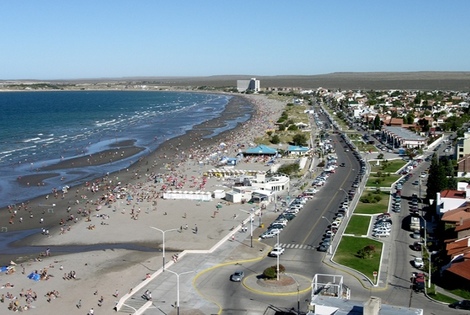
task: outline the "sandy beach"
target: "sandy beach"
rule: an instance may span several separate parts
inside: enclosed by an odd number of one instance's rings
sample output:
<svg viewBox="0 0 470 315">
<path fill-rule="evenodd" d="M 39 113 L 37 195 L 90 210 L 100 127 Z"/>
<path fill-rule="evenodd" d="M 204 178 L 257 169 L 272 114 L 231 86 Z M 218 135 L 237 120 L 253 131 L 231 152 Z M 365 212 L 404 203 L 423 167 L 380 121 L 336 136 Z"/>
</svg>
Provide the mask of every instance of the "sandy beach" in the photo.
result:
<svg viewBox="0 0 470 315">
<path fill-rule="evenodd" d="M 185 135 L 168 141 L 154 152 L 141 159 L 128 168 L 76 187 L 71 187 L 67 192 L 57 191 L 22 204 L 13 205 L 0 212 L 1 225 L 11 231 L 38 229 L 36 233 L 17 242 L 12 246 L 38 246 L 38 251 L 19 255 L 2 255 L 1 263 L 6 266 L 11 261 L 15 263 L 9 272 L 0 272 L 1 313 L 6 314 L 15 309 L 27 307 L 30 314 L 60 313 L 85 314 L 93 307 L 97 314 L 115 313 L 112 309 L 120 296 L 161 267 L 161 249 L 162 233 L 150 227 L 155 227 L 161 230 L 170 230 L 166 235 L 167 258 L 185 249 L 207 249 L 213 246 L 234 227 L 248 216 L 239 209 L 249 210 L 253 205 L 230 204 L 218 199 L 207 201 L 162 199 L 162 193 L 169 189 L 212 192 L 219 189 L 229 190 L 230 183 L 221 178 L 204 176 L 205 171 L 215 168 L 214 152 L 233 157 L 243 147 L 248 147 L 254 139 L 274 127 L 274 123 L 282 113 L 285 103 L 257 95 L 246 95 L 256 110 L 252 118 L 247 122 L 214 138 L 202 138 L 212 128 L 223 125 L 223 119 L 232 115 L 240 115 L 237 105 L 241 100 L 235 96 L 221 118 L 204 123 Z M 117 151 L 113 149 L 95 155 L 96 159 L 90 160 L 83 158 L 50 167 L 51 174 L 73 162 L 75 167 L 81 163 L 106 163 L 110 155 L 117 158 L 140 150 L 130 142 L 116 144 Z M 235 169 L 267 170 L 263 159 L 244 158 Z M 104 244 L 136 244 L 149 250 L 107 249 Z M 43 178 L 21 178 L 21 184 L 34 188 Z M 57 246 L 65 246 L 72 253 L 75 245 L 87 245 L 87 250 L 80 246 L 81 252 L 66 254 Z M 36 281 L 27 278 L 36 274 L 42 280 Z"/>
</svg>

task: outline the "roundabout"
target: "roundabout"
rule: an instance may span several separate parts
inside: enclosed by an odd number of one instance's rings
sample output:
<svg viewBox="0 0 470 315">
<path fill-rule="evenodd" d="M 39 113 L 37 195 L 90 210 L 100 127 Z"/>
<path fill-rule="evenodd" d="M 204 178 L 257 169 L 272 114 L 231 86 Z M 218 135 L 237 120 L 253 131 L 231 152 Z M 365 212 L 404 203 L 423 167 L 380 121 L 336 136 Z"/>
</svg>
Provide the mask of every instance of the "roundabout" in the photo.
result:
<svg viewBox="0 0 470 315">
<path fill-rule="evenodd" d="M 267 295 L 271 295 L 286 296 L 306 293 L 311 290 L 311 279 L 299 274 L 284 274 L 280 275 L 279 280 L 275 279 L 266 279 L 261 275 L 257 275 L 253 274 L 246 277 L 242 282 L 243 286 L 248 290 L 254 293 Z"/>
</svg>

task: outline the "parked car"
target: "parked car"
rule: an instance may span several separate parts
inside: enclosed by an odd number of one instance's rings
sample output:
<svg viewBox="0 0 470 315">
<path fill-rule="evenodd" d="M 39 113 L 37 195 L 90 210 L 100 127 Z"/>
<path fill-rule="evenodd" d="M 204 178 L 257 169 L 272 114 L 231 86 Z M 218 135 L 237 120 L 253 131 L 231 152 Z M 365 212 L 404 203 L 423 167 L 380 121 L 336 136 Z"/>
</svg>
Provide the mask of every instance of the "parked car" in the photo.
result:
<svg viewBox="0 0 470 315">
<path fill-rule="evenodd" d="M 470 310 L 470 300 L 461 300 L 463 301 L 459 301 L 449 304 L 449 307 L 453 308 L 458 309 Z"/>
<path fill-rule="evenodd" d="M 284 230 L 282 229 L 286 226 L 285 225 L 279 224 L 274 224 L 274 223 L 270 225 L 269 228 L 269 229 L 273 229 Z"/>
<path fill-rule="evenodd" d="M 339 228 L 339 227 L 341 223 L 341 221 L 334 221 L 331 225 L 332 228 Z"/>
<path fill-rule="evenodd" d="M 270 229 L 272 230 L 268 230 L 262 234 L 261 235 L 260 237 L 264 239 L 268 238 L 272 238 L 274 237 L 282 231 L 278 229 Z"/>
<path fill-rule="evenodd" d="M 244 277 L 244 272 L 242 271 L 236 271 L 230 276 L 230 280 L 236 282 L 241 282 Z"/>
<path fill-rule="evenodd" d="M 328 246 L 321 245 L 317 247 L 317 250 L 321 252 L 326 252 L 328 250 Z"/>
<path fill-rule="evenodd" d="M 421 242 L 415 242 L 411 245 L 411 249 L 415 251 L 420 251 L 422 250 L 422 246 Z"/>
<path fill-rule="evenodd" d="M 290 221 L 291 220 L 295 218 L 296 217 L 295 214 L 291 214 L 283 213 L 285 214 L 280 214 L 282 215 L 278 216 L 278 219 L 286 219 Z"/>
<path fill-rule="evenodd" d="M 423 268 L 424 264 L 424 262 L 422 258 L 423 257 L 415 257 L 414 261 L 413 262 L 414 266 L 419 269 Z"/>
<path fill-rule="evenodd" d="M 328 236 L 329 236 L 333 237 L 335 234 L 335 232 L 331 230 L 327 230 L 325 234 L 323 235 Z"/>
<path fill-rule="evenodd" d="M 391 231 L 391 229 L 386 227 L 376 227 L 378 228 L 374 228 L 373 231 L 375 233 L 381 233 L 383 232 L 388 233 L 386 232 L 390 233 Z"/>
<path fill-rule="evenodd" d="M 378 232 L 373 232 L 372 236 L 375 237 L 385 237 L 390 236 L 390 232 L 382 231 Z"/>
<path fill-rule="evenodd" d="M 425 292 L 425 275 L 422 273 L 413 273 L 412 281 L 413 285 L 413 290 L 416 292 Z"/>
<path fill-rule="evenodd" d="M 374 224 L 374 228 L 384 227 L 387 228 L 391 229 L 392 228 L 392 224 L 388 222 L 382 222 Z"/>
<path fill-rule="evenodd" d="M 289 221 L 286 219 L 279 219 L 279 218 L 275 220 L 272 224 L 272 225 L 277 224 L 279 224 L 285 227 Z"/>
</svg>

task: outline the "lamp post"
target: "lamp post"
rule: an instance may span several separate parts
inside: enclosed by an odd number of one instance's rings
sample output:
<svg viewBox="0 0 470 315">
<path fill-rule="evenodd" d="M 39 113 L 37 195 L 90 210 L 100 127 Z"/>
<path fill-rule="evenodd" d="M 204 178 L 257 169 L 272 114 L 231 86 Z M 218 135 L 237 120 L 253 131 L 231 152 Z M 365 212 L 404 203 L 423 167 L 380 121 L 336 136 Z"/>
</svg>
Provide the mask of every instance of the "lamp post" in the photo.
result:
<svg viewBox="0 0 470 315">
<path fill-rule="evenodd" d="M 339 189 L 339 190 L 345 193 L 347 202 L 347 210 L 345 212 L 347 218 L 349 215 L 349 205 L 350 207 L 349 194 L 342 188 Z"/>
<path fill-rule="evenodd" d="M 427 246 L 427 223 L 425 217 L 424 219 L 423 210 L 423 206 L 421 192 L 421 176 L 418 180 L 419 186 L 419 201 L 421 208 L 421 212 L 420 216 L 424 223 L 424 242 L 423 246 L 425 249 L 428 255 L 428 288 L 432 287 L 431 286 L 431 254 L 428 249 Z"/>
<path fill-rule="evenodd" d="M 428 249 L 427 246 L 427 223 L 423 215 L 421 214 L 420 216 L 424 223 L 424 242 L 423 246 L 428 256 L 428 288 L 432 287 L 431 286 L 431 254 Z"/>
<path fill-rule="evenodd" d="M 177 315 L 181 314 L 180 313 L 180 302 L 179 304 L 180 298 L 179 281 L 180 274 L 181 275 L 182 275 L 194 272 L 195 271 L 188 271 L 180 273 L 177 273 L 173 271 L 169 270 L 167 270 L 167 271 L 172 273 L 176 275 L 177 279 L 177 302 L 176 300 Z"/>
<path fill-rule="evenodd" d="M 332 240 L 333 238 L 332 225 L 331 221 L 324 216 L 321 217 L 321 218 L 326 220 L 330 225 L 331 239 L 330 243 L 328 247 L 329 254 L 331 255 L 332 253 Z"/>
<path fill-rule="evenodd" d="M 162 244 L 163 254 L 163 273 L 165 270 L 165 233 L 171 231 L 177 231 L 178 229 L 161 230 L 161 229 L 154 227 L 150 227 L 153 229 L 157 230 L 161 232 L 163 236 Z"/>
<path fill-rule="evenodd" d="M 242 209 L 238 209 L 241 211 L 250 214 L 250 247 L 253 247 L 253 210 L 250 210 L 250 212 L 247 211 Z"/>
<path fill-rule="evenodd" d="M 277 260 L 277 269 L 276 271 L 277 281 L 281 280 L 279 278 L 279 265 L 280 255 L 278 251 Z M 279 239 L 280 231 L 277 235 L 277 246 L 280 246 Z"/>
</svg>

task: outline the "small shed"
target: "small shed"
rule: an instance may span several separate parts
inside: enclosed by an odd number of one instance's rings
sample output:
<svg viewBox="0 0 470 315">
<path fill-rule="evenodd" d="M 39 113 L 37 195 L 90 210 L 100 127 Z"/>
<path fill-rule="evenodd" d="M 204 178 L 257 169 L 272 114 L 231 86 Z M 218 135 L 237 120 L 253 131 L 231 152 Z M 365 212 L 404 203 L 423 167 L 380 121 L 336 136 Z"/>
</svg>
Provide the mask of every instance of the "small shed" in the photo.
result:
<svg viewBox="0 0 470 315">
<path fill-rule="evenodd" d="M 287 151 L 289 154 L 293 154 L 302 155 L 307 154 L 310 150 L 310 148 L 306 146 L 301 146 L 289 145 Z"/>
</svg>

